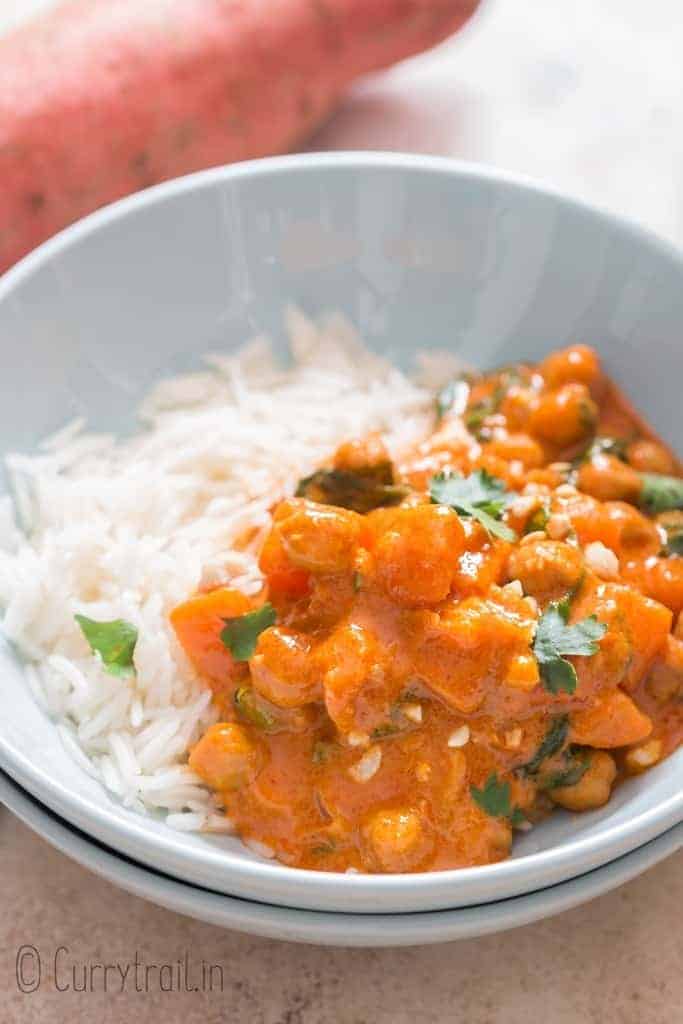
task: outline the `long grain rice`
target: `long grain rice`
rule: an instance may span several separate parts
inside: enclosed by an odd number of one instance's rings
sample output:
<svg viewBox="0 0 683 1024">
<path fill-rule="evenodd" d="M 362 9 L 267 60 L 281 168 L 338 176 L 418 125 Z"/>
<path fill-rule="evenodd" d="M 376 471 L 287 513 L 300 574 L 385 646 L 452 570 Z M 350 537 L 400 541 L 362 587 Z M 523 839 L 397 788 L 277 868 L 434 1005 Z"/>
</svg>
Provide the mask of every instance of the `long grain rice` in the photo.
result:
<svg viewBox="0 0 683 1024">
<path fill-rule="evenodd" d="M 130 439 L 85 433 L 83 420 L 72 421 L 44 441 L 35 455 L 9 455 L 5 461 L 11 498 L 0 496 L 0 603 L 3 631 L 26 661 L 26 681 L 37 703 L 56 720 L 66 751 L 131 809 L 167 812 L 166 823 L 179 830 L 232 831 L 232 824 L 220 813 L 219 802 L 186 765 L 189 748 L 218 716 L 206 687 L 193 670 L 170 628 L 168 613 L 201 585 L 227 584 L 253 595 L 262 584 L 256 557 L 276 499 L 294 491 L 297 480 L 321 464 L 341 441 L 379 429 L 393 453 L 426 434 L 432 418 L 432 394 L 365 348 L 349 323 L 336 314 L 314 323 L 292 309 L 287 315 L 292 365 L 279 364 L 265 338 L 255 339 L 236 354 L 214 353 L 207 357 L 208 370 L 160 382 L 141 404 L 142 431 Z M 134 677 L 110 677 L 92 654 L 73 617 L 77 612 L 98 620 L 127 619 L 139 629 Z M 432 388 L 456 365 L 429 354 L 422 357 L 422 373 Z"/>
</svg>

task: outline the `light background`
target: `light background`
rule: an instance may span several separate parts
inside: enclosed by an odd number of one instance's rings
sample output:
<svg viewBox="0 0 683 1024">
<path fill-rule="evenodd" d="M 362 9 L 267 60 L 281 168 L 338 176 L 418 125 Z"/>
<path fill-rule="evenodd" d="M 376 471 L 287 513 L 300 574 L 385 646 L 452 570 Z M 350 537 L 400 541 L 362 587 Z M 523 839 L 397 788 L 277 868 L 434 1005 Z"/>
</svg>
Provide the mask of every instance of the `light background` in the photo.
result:
<svg viewBox="0 0 683 1024">
<path fill-rule="evenodd" d="M 674 1024 L 683 1019 L 683 941 L 678 908 L 683 905 L 682 853 L 613 894 L 553 920 L 473 942 L 402 951 L 340 951 L 291 946 L 232 934 L 173 915 L 120 892 L 65 859 L 0 810 L 0 1018 L 4 1024 L 164 1022 L 174 1024 L 494 1024 Z M 666 237 L 683 245 L 683 14 L 679 0 L 488 0 L 476 21 L 455 41 L 357 87 L 312 143 L 312 148 L 385 148 L 444 154 L 486 162 L 524 173 L 644 223 Z M 31 996 L 20 996 L 14 983 L 14 955 L 25 941 L 47 950 L 66 944 L 74 960 L 128 960 L 138 949 L 145 962 L 171 961 L 188 951 L 193 961 L 222 962 L 228 982 L 223 996 L 190 994 L 62 995 L 45 989 Z M 54 0 L 0 0 L 1 31 Z"/>
<path fill-rule="evenodd" d="M 481 161 L 524 173 L 647 224 L 662 235 L 683 244 L 683 10 L 678 0 L 486 0 L 476 19 L 450 43 L 356 87 L 340 111 L 314 140 L 315 148 L 382 148 L 434 153 Z M 0 30 L 51 4 L 55 0 L 0 0 Z"/>
</svg>

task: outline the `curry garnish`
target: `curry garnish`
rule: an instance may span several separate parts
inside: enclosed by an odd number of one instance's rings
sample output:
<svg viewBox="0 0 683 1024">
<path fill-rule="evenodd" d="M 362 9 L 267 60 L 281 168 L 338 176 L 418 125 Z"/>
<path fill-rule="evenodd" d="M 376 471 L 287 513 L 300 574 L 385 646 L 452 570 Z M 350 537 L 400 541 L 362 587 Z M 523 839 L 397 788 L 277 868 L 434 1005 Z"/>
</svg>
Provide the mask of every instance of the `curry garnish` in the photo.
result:
<svg viewBox="0 0 683 1024">
<path fill-rule="evenodd" d="M 313 765 L 320 765 L 326 763 L 332 755 L 334 750 L 334 744 L 331 742 L 323 740 L 318 740 L 314 743 L 311 758 Z"/>
<path fill-rule="evenodd" d="M 430 494 L 432 502 L 449 506 L 461 515 L 474 518 L 493 536 L 512 542 L 517 538 L 515 532 L 500 520 L 510 498 L 503 482 L 489 474 L 484 468 L 465 476 L 452 472 L 442 472 L 432 477 L 430 484 Z"/>
<path fill-rule="evenodd" d="M 566 742 L 569 732 L 569 719 L 567 715 L 561 715 L 553 718 L 541 743 L 531 760 L 520 767 L 519 772 L 527 776 L 536 775 L 544 761 L 552 757 L 562 749 Z"/>
<path fill-rule="evenodd" d="M 592 656 L 599 650 L 599 642 L 607 630 L 607 626 L 592 615 L 577 623 L 569 624 L 570 601 L 566 600 L 558 602 L 552 602 L 542 615 L 538 623 L 533 644 L 533 652 L 539 665 L 540 675 L 546 690 L 554 694 L 563 691 L 572 694 L 576 689 L 578 680 L 575 667 L 563 656 Z"/>
<path fill-rule="evenodd" d="M 470 786 L 470 793 L 476 804 L 489 816 L 508 819 L 512 825 L 518 825 L 525 821 L 526 817 L 521 810 L 511 804 L 511 787 L 508 781 L 500 781 L 494 771 L 488 777 L 483 788 L 478 788 L 474 785 Z"/>
<path fill-rule="evenodd" d="M 321 469 L 300 481 L 296 491 L 297 497 L 305 497 L 318 502 L 348 509 L 361 513 L 366 513 L 376 508 L 395 505 L 401 502 L 410 492 L 409 488 L 377 474 L 372 475 L 346 469 Z"/>
<path fill-rule="evenodd" d="M 465 410 L 463 418 L 467 429 L 476 437 L 481 440 L 488 431 L 486 427 L 486 421 L 498 412 L 511 387 L 522 382 L 522 375 L 519 367 L 508 367 L 496 371 L 497 382 L 491 392 L 485 397 L 474 402 Z"/>
<path fill-rule="evenodd" d="M 558 788 L 574 786 L 578 783 L 589 768 L 591 759 L 589 750 L 572 745 L 565 751 L 563 756 L 566 767 L 560 770 L 545 775 L 541 774 L 536 781 L 539 789 L 547 792 Z"/>
<path fill-rule="evenodd" d="M 529 517 L 524 528 L 524 534 L 534 533 L 540 531 L 545 531 L 550 515 L 549 511 L 544 505 L 540 505 Z"/>
<path fill-rule="evenodd" d="M 276 620 L 276 612 L 271 603 L 267 602 L 257 610 L 234 618 L 224 619 L 225 626 L 220 635 L 221 641 L 230 651 L 236 661 L 247 661 L 253 655 L 259 635 L 266 629 L 273 625 Z"/>
<path fill-rule="evenodd" d="M 80 627 L 93 653 L 97 655 L 105 671 L 112 676 L 127 677 L 135 673 L 133 657 L 139 633 L 135 626 L 123 619 L 101 622 L 93 620 L 77 613 L 74 617 Z"/>
</svg>

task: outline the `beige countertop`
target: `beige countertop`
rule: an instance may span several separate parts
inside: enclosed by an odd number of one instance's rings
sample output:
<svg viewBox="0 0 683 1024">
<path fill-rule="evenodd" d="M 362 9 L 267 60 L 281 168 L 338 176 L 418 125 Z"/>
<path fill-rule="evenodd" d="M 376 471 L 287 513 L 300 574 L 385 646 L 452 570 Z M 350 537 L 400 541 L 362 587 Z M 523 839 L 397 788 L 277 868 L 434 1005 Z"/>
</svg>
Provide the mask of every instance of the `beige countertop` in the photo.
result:
<svg viewBox="0 0 683 1024">
<path fill-rule="evenodd" d="M 5 1024 L 245 1024 L 535 1024 L 676 1024 L 683 1019 L 683 931 L 680 927 L 680 908 L 683 903 L 683 853 L 676 854 L 633 882 L 585 906 L 550 920 L 494 936 L 438 946 L 397 950 L 351 950 L 316 948 L 245 937 L 175 915 L 127 894 L 88 873 L 37 838 L 7 812 L 0 809 L 1 891 L 0 946 L 0 1020 Z M 216 971 L 213 992 L 161 991 L 152 971 L 147 993 L 141 972 L 137 992 L 131 970 L 123 994 L 113 973 L 106 993 L 101 970 L 93 970 L 87 992 L 57 991 L 55 986 L 82 985 L 84 965 L 133 963 L 137 951 L 139 963 L 160 965 L 188 959 L 193 980 L 201 962 L 223 968 L 223 991 Z M 14 960 L 21 945 L 35 946 L 45 964 L 40 988 L 31 995 L 17 991 Z M 63 945 L 55 973 L 52 967 L 56 950 Z"/>
<path fill-rule="evenodd" d="M 676 1024 L 683 1019 L 683 934 L 679 925 L 683 894 L 682 852 L 618 891 L 550 921 L 479 940 L 422 949 L 367 951 L 316 949 L 244 937 L 174 915 L 117 890 L 74 865 L 0 809 L 1 904 L 0 931 L 0 1024 L 77 1024 L 81 1021 L 186 1024 L 441 1024 Z M 560 0 L 488 0 L 480 19 L 459 39 L 431 54 L 359 86 L 314 141 L 314 148 L 387 148 L 439 153 L 486 162 L 524 173 L 641 221 L 672 240 L 683 243 L 683 26 L 679 1 L 579 0 L 570 6 Z M 137 991 L 131 982 L 122 994 L 105 992 L 97 970 L 88 993 L 56 992 L 49 969 L 38 992 L 22 996 L 15 982 L 15 957 L 21 944 L 37 946 L 47 963 L 61 945 L 67 971 L 98 963 L 129 962 L 170 963 L 183 958 L 223 966 L 223 991 L 210 993 Z M 1 30 L 54 0 L 0 0 Z"/>
</svg>

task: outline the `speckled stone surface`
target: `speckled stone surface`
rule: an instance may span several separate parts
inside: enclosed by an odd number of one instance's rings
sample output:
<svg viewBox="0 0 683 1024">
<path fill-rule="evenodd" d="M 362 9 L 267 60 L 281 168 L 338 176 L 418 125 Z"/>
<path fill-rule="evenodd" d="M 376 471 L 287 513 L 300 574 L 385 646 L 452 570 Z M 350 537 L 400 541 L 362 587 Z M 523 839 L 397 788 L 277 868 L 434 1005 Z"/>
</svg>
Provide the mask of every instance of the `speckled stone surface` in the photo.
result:
<svg viewBox="0 0 683 1024">
<path fill-rule="evenodd" d="M 683 852 L 619 890 L 555 919 L 480 940 L 418 949 L 376 951 L 316 949 L 244 937 L 179 917 L 119 891 L 65 859 L 0 808 L 0 1024 L 158 1024 L 530 1024 L 676 1024 L 683 1019 L 683 939 L 679 909 L 683 904 Z M 312 143 L 313 148 L 385 148 L 440 153 L 490 163 L 532 176 L 645 223 L 673 241 L 683 242 L 683 25 L 679 0 L 644 4 L 639 0 L 523 0 L 488 0 L 478 20 L 458 40 L 359 87 Z M 121 992 L 121 979 L 94 969 L 88 992 L 57 992 L 50 961 L 62 945 L 58 984 L 82 984 L 82 965 L 126 963 L 171 964 L 186 956 L 195 972 L 203 962 L 223 966 L 223 991 L 214 973 L 214 992 L 162 991 L 161 974 L 151 970 L 148 991 L 130 973 Z M 40 988 L 31 995 L 17 991 L 14 960 L 22 943 L 37 947 L 46 965 Z M 0 0 L 1 30 L 54 0 Z"/>
</svg>

